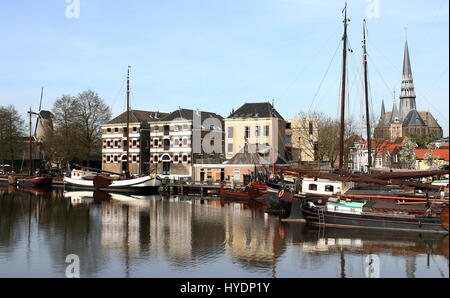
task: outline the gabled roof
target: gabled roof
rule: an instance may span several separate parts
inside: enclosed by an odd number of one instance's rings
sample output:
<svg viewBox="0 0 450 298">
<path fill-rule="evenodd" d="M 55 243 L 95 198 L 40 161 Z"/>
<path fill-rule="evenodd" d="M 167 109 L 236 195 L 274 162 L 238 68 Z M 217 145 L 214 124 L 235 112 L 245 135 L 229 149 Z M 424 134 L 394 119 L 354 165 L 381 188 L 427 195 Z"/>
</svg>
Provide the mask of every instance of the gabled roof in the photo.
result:
<svg viewBox="0 0 450 298">
<path fill-rule="evenodd" d="M 270 147 L 263 146 L 256 144 L 245 144 L 243 148 L 228 161 L 227 164 L 232 164 L 239 165 L 246 164 L 244 165 L 252 164 L 261 165 L 260 159 L 263 159 L 265 154 L 270 150 Z M 276 164 L 285 164 L 288 162 L 284 158 L 279 155 Z"/>
<path fill-rule="evenodd" d="M 408 113 L 403 122 L 403 126 L 426 126 L 426 125 L 419 113 L 418 114 L 417 110 L 413 109 Z"/>
<path fill-rule="evenodd" d="M 275 118 L 284 119 L 270 103 L 266 102 L 259 103 L 247 103 L 242 106 L 237 110 L 232 113 L 227 119 L 240 118 Z"/>
<path fill-rule="evenodd" d="M 178 119 L 193 120 L 194 114 L 194 112 L 198 112 L 201 113 L 201 117 L 202 121 L 207 119 L 210 118 L 216 118 L 222 121 L 223 121 L 223 117 L 217 114 L 211 112 L 201 111 L 186 109 L 182 109 L 180 108 L 165 116 L 157 120 L 162 122 L 171 121 Z"/>
<path fill-rule="evenodd" d="M 428 127 L 433 128 L 440 128 L 440 126 L 436 120 L 430 112 L 419 112 L 419 114 L 424 121 Z"/>
<path fill-rule="evenodd" d="M 140 123 L 145 124 L 152 120 L 154 120 L 167 115 L 166 113 L 155 112 L 149 111 L 135 110 L 131 110 L 130 113 L 130 123 Z M 127 113 L 126 111 L 109 122 L 107 123 L 110 124 L 122 124 L 127 122 Z"/>
</svg>

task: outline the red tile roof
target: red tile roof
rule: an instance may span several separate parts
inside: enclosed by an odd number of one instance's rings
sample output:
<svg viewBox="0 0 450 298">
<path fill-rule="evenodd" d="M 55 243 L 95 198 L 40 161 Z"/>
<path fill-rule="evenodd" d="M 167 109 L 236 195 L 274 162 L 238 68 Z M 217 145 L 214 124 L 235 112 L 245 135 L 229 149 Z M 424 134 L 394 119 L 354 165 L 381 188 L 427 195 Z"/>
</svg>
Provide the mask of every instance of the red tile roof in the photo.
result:
<svg viewBox="0 0 450 298">
<path fill-rule="evenodd" d="M 447 149 L 435 149 L 431 150 L 434 157 L 445 160 L 445 161 L 449 161 L 449 150 Z M 415 149 L 416 158 L 419 159 L 424 159 L 424 158 L 428 151 L 429 153 L 429 149 Z"/>
</svg>

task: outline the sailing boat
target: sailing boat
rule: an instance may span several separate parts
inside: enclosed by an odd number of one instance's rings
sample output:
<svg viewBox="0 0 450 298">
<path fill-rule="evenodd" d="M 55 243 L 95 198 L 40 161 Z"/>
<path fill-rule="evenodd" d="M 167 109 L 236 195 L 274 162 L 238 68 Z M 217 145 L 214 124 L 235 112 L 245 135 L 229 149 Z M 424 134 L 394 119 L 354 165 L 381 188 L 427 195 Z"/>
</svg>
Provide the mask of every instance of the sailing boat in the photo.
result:
<svg viewBox="0 0 450 298">
<path fill-rule="evenodd" d="M 394 230 L 408 231 L 422 233 L 435 233 L 448 234 L 448 199 L 427 198 L 390 196 L 380 196 L 368 193 L 356 195 L 347 194 L 345 189 L 340 189 L 338 193 L 331 182 L 333 178 L 339 178 L 340 182 L 344 183 L 351 180 L 355 181 L 378 183 L 387 185 L 389 181 L 380 180 L 368 177 L 350 177 L 343 172 L 343 146 L 344 132 L 345 98 L 347 39 L 347 11 L 345 6 L 344 34 L 343 69 L 341 109 L 340 161 L 339 165 L 341 177 L 331 174 L 314 174 L 314 183 L 309 185 L 309 189 L 317 191 L 318 182 L 324 182 L 326 191 L 328 186 L 329 195 L 306 195 L 294 204 L 292 204 L 291 218 L 284 221 L 305 221 L 311 224 L 322 226 L 328 226 L 340 228 L 352 228 Z M 364 20 L 363 35 L 363 55 L 366 109 L 367 117 L 367 129 L 368 139 L 370 144 L 370 131 L 368 107 L 367 51 L 366 46 L 366 24 Z M 371 159 L 369 158 L 369 169 L 371 165 Z M 324 181 L 318 181 L 320 177 Z M 419 185 L 424 187 L 427 185 Z"/>
<path fill-rule="evenodd" d="M 41 175 L 38 173 L 33 173 L 33 140 L 35 139 L 32 133 L 32 115 L 40 115 L 32 110 L 30 106 L 30 111 L 28 112 L 29 116 L 29 127 L 30 131 L 29 136 L 29 176 L 17 179 L 17 183 L 19 187 L 24 188 L 47 188 L 51 187 L 53 179 L 50 175 Z M 42 99 L 42 92 L 41 97 Z"/>
<path fill-rule="evenodd" d="M 127 158 L 125 175 L 116 178 L 113 176 L 99 175 L 98 172 L 102 172 L 106 174 L 118 174 L 95 169 L 84 167 L 88 171 L 82 170 L 72 170 L 70 177 L 64 177 L 65 186 L 74 188 L 89 189 L 95 189 L 104 191 L 127 192 L 152 193 L 157 192 L 163 181 L 155 174 L 148 176 L 133 178 L 130 174 L 130 148 L 129 144 L 126 148 L 126 154 Z M 130 139 L 130 71 L 130 67 L 129 65 L 127 76 L 127 135 L 126 140 Z"/>
</svg>

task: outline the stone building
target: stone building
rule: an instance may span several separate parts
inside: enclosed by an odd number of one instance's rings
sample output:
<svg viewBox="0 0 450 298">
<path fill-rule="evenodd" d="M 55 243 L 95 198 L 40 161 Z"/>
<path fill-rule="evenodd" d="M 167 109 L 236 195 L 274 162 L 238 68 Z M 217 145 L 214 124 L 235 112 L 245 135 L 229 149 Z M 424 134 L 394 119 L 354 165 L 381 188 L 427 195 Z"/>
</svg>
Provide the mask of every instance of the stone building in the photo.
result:
<svg viewBox="0 0 450 298">
<path fill-rule="evenodd" d="M 438 138 L 442 138 L 443 130 L 436 120 L 430 112 L 417 110 L 415 89 L 413 79 L 409 51 L 407 40 L 405 46 L 403 68 L 402 82 L 399 108 L 395 101 L 391 112 L 386 112 L 384 102 L 382 103 L 381 112 L 381 116 L 378 124 L 374 131 L 375 138 L 393 141 L 400 137 L 407 137 L 413 134 L 432 135 Z"/>
<path fill-rule="evenodd" d="M 176 180 L 193 178 L 193 164 L 202 163 L 221 163 L 224 159 L 223 127 L 224 123 L 223 117 L 214 113 L 202 111 L 185 109 L 181 108 L 160 119 L 150 121 L 150 155 L 151 169 L 155 170 L 160 176 Z"/>
<path fill-rule="evenodd" d="M 225 119 L 226 151 L 226 158 L 230 159 L 243 149 L 246 144 L 257 144 L 260 150 L 265 149 L 271 152 L 272 163 L 277 162 L 277 158 L 281 156 L 284 159 L 286 155 L 285 152 L 285 144 L 286 122 L 271 104 L 267 102 L 261 103 L 246 103 L 237 110 L 232 112 L 230 116 Z"/>
<path fill-rule="evenodd" d="M 120 115 L 106 124 L 102 126 L 102 170 L 121 174 L 125 173 L 127 161 L 127 145 L 129 148 L 130 174 L 135 175 L 149 173 L 149 121 L 159 119 L 167 115 L 165 113 L 145 111 L 135 110 L 130 110 L 130 125 L 129 142 L 127 142 L 127 112 Z"/>
<path fill-rule="evenodd" d="M 309 162 L 317 160 L 318 140 L 318 123 L 316 119 L 295 119 L 287 123 L 286 135 L 286 139 L 290 141 L 290 144 L 287 143 L 286 145 L 290 150 L 290 157 L 293 162 Z"/>
</svg>

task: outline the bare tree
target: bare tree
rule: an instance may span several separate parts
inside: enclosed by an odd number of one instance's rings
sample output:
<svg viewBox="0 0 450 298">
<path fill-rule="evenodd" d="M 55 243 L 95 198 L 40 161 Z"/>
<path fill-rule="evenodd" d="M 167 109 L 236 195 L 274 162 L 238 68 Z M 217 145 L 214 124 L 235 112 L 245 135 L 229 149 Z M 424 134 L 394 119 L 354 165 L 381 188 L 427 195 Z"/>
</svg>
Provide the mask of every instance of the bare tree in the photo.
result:
<svg viewBox="0 0 450 298">
<path fill-rule="evenodd" d="M 48 147 L 52 147 L 54 159 L 58 162 L 64 164 L 71 162 L 88 162 L 93 158 L 100 159 L 101 149 L 101 130 L 100 125 L 106 123 L 111 117 L 111 110 L 99 96 L 96 92 L 89 90 L 81 93 L 76 96 L 64 95 L 54 103 L 53 111 L 55 118 L 55 127 L 53 136 L 49 143 Z"/>
<path fill-rule="evenodd" d="M 11 162 L 12 169 L 14 172 L 14 160 L 21 158 L 25 148 L 23 140 L 25 133 L 24 121 L 20 115 L 17 111 L 13 106 L 4 107 L 0 105 L 0 160 L 2 160 L 2 164 L 5 165 L 7 160 Z"/>
<path fill-rule="evenodd" d="M 104 102 L 97 93 L 91 90 L 89 90 L 81 93 L 77 96 L 76 101 L 77 112 L 76 116 L 80 125 L 80 141 L 82 145 L 82 155 L 89 164 L 90 158 L 93 156 L 100 156 L 101 152 L 101 127 L 99 126 L 110 120 L 111 116 L 111 110 Z"/>
<path fill-rule="evenodd" d="M 300 149 L 302 155 L 310 160 L 315 161 L 320 165 L 321 162 L 329 162 L 331 167 L 334 167 L 339 157 L 340 129 L 340 121 L 329 116 L 321 112 L 314 111 L 309 113 L 301 112 L 296 117 L 291 126 L 293 139 L 293 149 Z M 344 159 L 348 164 L 350 149 L 353 145 L 352 140 L 356 130 L 354 121 L 350 118 L 345 124 L 345 144 L 344 151 L 345 157 Z"/>
</svg>

